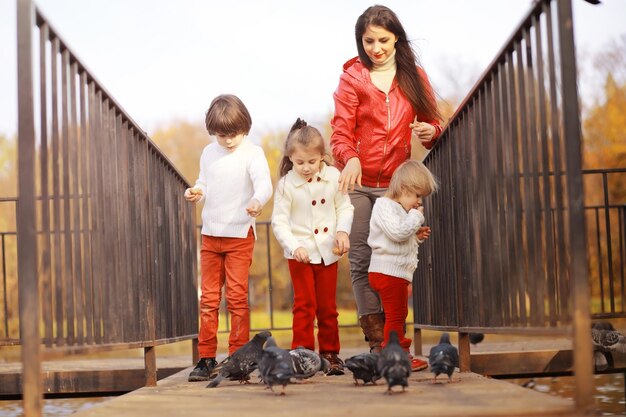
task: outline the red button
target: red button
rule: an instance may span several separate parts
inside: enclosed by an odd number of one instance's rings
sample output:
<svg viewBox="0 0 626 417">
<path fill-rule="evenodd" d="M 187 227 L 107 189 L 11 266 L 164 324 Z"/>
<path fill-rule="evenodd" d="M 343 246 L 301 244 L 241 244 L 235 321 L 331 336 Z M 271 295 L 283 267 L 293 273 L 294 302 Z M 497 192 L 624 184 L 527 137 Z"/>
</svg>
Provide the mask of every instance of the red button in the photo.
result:
<svg viewBox="0 0 626 417">
<path fill-rule="evenodd" d="M 312 202 L 313 207 L 314 206 L 316 205 L 316 201 L 314 199 Z"/>
<path fill-rule="evenodd" d="M 328 232 L 328 228 L 326 227 L 324 227 L 323 231 L 326 232 Z"/>
<path fill-rule="evenodd" d="M 317 177 L 317 180 L 318 182 L 322 180 L 321 179 L 320 177 Z"/>
<path fill-rule="evenodd" d="M 325 203 L 325 199 L 321 199 L 321 204 L 324 204 Z"/>
<path fill-rule="evenodd" d="M 308 181 L 310 184 L 312 182 L 312 178 L 309 178 Z"/>
<path fill-rule="evenodd" d="M 316 234 L 318 234 L 319 230 L 318 232 L 318 229 L 315 229 L 314 232 Z"/>
</svg>

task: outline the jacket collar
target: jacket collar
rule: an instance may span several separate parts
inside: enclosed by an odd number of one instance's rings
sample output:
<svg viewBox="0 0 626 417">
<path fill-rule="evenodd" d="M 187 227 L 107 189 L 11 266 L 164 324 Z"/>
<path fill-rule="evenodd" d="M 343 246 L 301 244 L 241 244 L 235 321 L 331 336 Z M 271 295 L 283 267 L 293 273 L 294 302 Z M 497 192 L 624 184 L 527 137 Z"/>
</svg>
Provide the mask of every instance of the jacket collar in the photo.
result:
<svg viewBox="0 0 626 417">
<path fill-rule="evenodd" d="M 299 187 L 307 183 L 308 181 L 296 173 L 294 169 L 291 169 L 286 176 L 286 180 L 292 184 L 296 187 Z M 313 176 L 313 181 L 317 181 L 318 176 L 322 181 L 329 182 L 328 176 L 328 172 L 327 167 L 325 161 L 320 164 L 322 165 L 320 170 L 314 178 Z"/>
<path fill-rule="evenodd" d="M 362 82 L 370 84 L 375 87 L 371 80 L 370 71 L 362 62 L 358 56 L 347 61 L 343 66 L 343 71 L 347 74 L 356 79 Z M 397 85 L 397 77 L 394 77 L 389 92 L 395 89 Z"/>
</svg>

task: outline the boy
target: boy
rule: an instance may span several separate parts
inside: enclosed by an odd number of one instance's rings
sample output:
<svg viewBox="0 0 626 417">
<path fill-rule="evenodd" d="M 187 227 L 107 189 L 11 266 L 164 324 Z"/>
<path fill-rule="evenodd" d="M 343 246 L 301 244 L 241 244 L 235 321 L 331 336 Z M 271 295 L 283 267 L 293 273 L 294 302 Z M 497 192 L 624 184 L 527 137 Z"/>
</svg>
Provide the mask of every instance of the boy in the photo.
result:
<svg viewBox="0 0 626 417">
<path fill-rule="evenodd" d="M 186 190 L 184 196 L 188 202 L 204 201 L 202 213 L 200 328 L 198 345 L 199 361 L 188 377 L 189 381 L 206 381 L 216 364 L 217 336 L 221 290 L 225 283 L 227 306 L 231 319 L 231 327 L 228 352 L 230 356 L 249 340 L 248 271 L 252 261 L 254 242 L 256 238 L 255 218 L 261 213 L 262 208 L 272 195 L 272 185 L 268 164 L 262 148 L 251 142 L 247 137 L 251 127 L 251 117 L 243 102 L 235 95 L 220 95 L 213 100 L 206 114 L 206 127 L 209 134 L 216 136 L 216 141 L 204 147 L 200 161 L 200 173 L 194 187 Z"/>
</svg>

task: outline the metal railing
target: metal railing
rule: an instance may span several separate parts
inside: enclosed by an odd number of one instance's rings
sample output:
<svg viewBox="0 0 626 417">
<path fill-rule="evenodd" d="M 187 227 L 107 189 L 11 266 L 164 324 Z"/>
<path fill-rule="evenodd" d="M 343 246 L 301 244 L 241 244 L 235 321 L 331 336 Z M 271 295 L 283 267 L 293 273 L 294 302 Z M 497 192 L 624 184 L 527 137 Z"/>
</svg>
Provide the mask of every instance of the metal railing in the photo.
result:
<svg viewBox="0 0 626 417">
<path fill-rule="evenodd" d="M 589 276 L 592 303 L 590 311 L 593 318 L 610 318 L 625 317 L 626 291 L 625 281 L 626 269 L 626 201 L 612 201 L 610 187 L 612 183 L 618 186 L 626 181 L 626 168 L 620 169 L 605 169 L 583 170 L 587 193 L 584 206 L 587 217 L 587 251 L 589 259 Z M 291 330 L 291 327 L 277 322 L 275 315 L 276 296 L 275 268 L 280 267 L 272 264 L 272 251 L 283 251 L 271 238 L 271 224 L 267 221 L 259 221 L 257 225 L 258 239 L 257 246 L 260 250 L 253 261 L 263 282 L 258 284 L 267 284 L 264 300 L 250 300 L 251 313 L 253 317 L 256 311 L 264 311 L 268 317 L 267 326 L 251 328 L 252 332 L 264 330 Z M 2 275 L 2 290 L 0 302 L 0 346 L 19 344 L 18 330 L 15 324 L 11 326 L 8 322 L 17 323 L 17 301 L 10 302 L 8 289 L 15 285 L 17 278 L 6 271 L 16 266 L 15 248 L 16 242 L 15 231 L 0 231 L 0 268 Z M 225 333 L 230 331 L 227 308 L 224 299 L 220 310 L 226 319 L 222 321 L 220 332 Z M 358 327 L 357 315 L 355 310 L 355 322 L 339 326 L 345 328 Z M 1 198 L 0 202 L 15 205 L 17 198 Z M 594 188 L 599 191 L 595 199 L 588 197 Z M 201 226 L 196 226 L 197 236 L 199 240 Z M 553 222 L 556 215 L 553 209 L 552 216 Z M 9 311 L 15 312 L 12 316 Z"/>
<path fill-rule="evenodd" d="M 417 327 L 459 331 L 461 369 L 469 370 L 469 331 L 509 333 L 567 335 L 573 338 L 577 406 L 584 410 L 591 405 L 591 358 L 588 268 L 583 197 L 580 127 L 571 0 L 537 1 L 449 122 L 438 143 L 428 155 L 425 161 L 441 182 L 441 191 L 426 200 L 433 234 L 421 254 L 413 285 L 422 290 L 414 293 L 415 322 Z"/>
<path fill-rule="evenodd" d="M 626 201 L 620 200 L 623 196 L 621 190 L 626 180 L 626 168 L 619 169 L 603 169 L 585 170 L 585 186 L 587 191 L 585 208 L 588 240 L 588 251 L 591 298 L 592 302 L 591 309 L 592 317 L 598 319 L 626 317 L 626 290 L 625 286 L 626 266 Z M 591 189 L 596 195 L 591 198 Z"/>
<path fill-rule="evenodd" d="M 19 336 L 22 348 L 24 411 L 29 416 L 40 416 L 42 392 L 40 366 L 42 358 L 115 349 L 144 348 L 146 360 L 146 384 L 156 384 L 155 345 L 198 337 L 197 304 L 195 217 L 192 207 L 182 198 L 187 182 L 137 125 L 68 48 L 48 22 L 29 0 L 18 0 L 18 142 L 17 267 L 19 302 Z"/>
</svg>

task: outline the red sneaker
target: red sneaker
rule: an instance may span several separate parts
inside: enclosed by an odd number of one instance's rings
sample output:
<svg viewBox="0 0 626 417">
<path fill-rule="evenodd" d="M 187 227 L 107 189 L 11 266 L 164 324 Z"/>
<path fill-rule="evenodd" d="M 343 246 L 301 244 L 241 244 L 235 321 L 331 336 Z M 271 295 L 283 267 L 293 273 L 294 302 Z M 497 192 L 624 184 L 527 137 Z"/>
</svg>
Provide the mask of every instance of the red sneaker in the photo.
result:
<svg viewBox="0 0 626 417">
<path fill-rule="evenodd" d="M 412 355 L 408 355 L 411 362 L 411 368 L 413 372 L 420 371 L 426 369 L 428 366 L 427 362 L 424 361 L 414 357 Z"/>
</svg>

